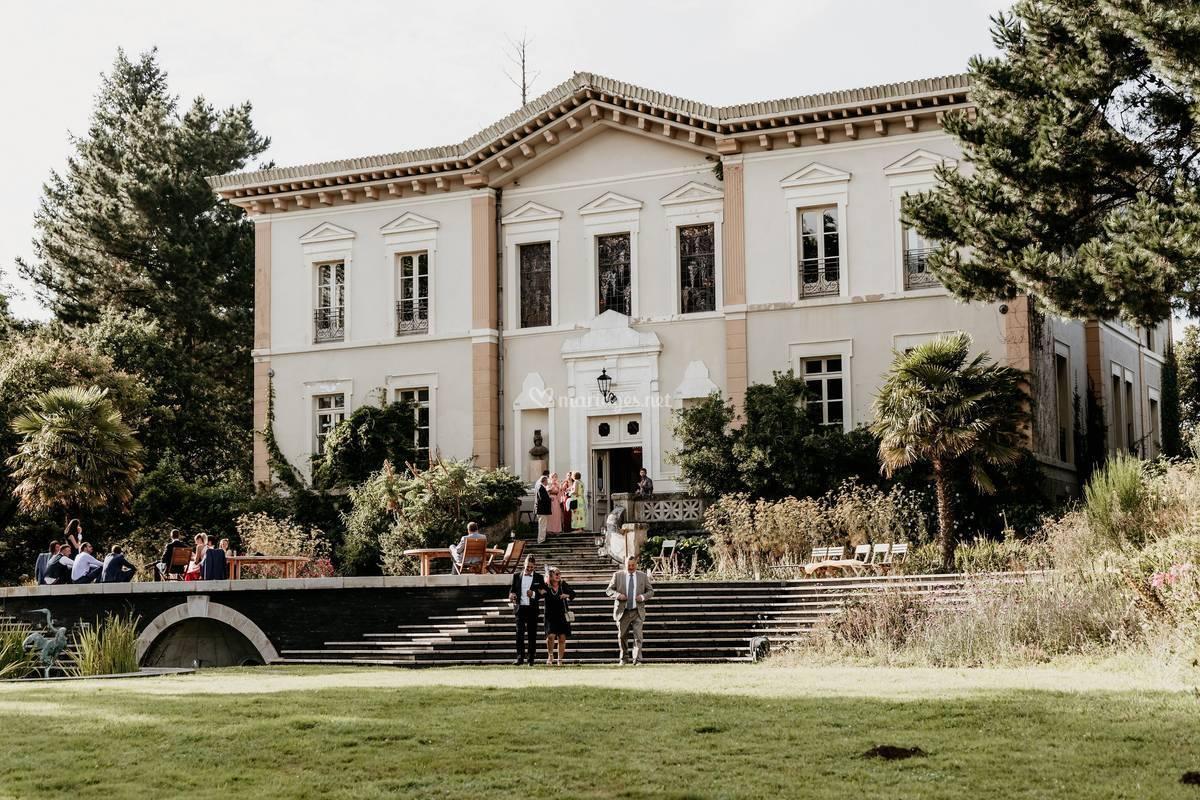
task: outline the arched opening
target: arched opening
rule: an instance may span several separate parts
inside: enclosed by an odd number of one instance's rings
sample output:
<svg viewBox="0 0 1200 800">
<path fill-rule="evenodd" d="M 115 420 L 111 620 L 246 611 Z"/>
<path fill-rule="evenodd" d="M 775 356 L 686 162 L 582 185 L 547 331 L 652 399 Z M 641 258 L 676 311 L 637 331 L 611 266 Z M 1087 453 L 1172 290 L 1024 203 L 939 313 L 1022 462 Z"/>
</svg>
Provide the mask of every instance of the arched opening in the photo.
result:
<svg viewBox="0 0 1200 800">
<path fill-rule="evenodd" d="M 214 667 L 237 666 L 263 663 L 263 659 L 255 647 L 244 635 L 228 624 L 209 618 L 197 617 L 183 620 L 169 627 L 156 638 L 142 658 L 142 667 Z"/>
<path fill-rule="evenodd" d="M 151 621 L 139 634 L 137 648 L 139 663 L 144 666 L 209 667 L 271 663 L 279 659 L 277 650 L 263 631 L 250 618 L 228 606 L 211 602 L 207 595 L 191 595 L 184 602 L 165 611 Z"/>
</svg>

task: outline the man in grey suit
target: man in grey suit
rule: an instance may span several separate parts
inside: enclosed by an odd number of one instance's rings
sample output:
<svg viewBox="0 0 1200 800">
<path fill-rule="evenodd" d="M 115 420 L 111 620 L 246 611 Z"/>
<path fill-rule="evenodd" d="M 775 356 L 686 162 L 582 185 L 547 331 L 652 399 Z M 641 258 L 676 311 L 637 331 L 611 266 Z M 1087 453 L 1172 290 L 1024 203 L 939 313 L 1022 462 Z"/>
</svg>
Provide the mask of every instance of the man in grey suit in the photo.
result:
<svg viewBox="0 0 1200 800">
<path fill-rule="evenodd" d="M 614 599 L 614 619 L 617 624 L 620 655 L 618 664 L 633 663 L 641 663 L 642 645 L 642 628 L 646 613 L 645 603 L 653 597 L 654 589 L 648 575 L 643 571 L 637 569 L 637 557 L 627 558 L 626 569 L 615 572 L 606 590 L 606 595 Z"/>
</svg>

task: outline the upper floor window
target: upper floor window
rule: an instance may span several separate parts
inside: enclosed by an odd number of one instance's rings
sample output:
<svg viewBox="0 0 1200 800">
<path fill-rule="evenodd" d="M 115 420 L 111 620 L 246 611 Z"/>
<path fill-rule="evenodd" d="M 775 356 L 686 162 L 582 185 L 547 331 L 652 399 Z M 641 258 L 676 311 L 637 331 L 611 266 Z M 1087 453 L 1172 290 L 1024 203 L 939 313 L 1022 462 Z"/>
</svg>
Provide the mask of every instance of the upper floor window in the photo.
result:
<svg viewBox="0 0 1200 800">
<path fill-rule="evenodd" d="M 840 294 L 840 248 L 838 210 L 837 205 L 817 208 L 798 209 L 799 241 L 799 293 L 801 298 Z"/>
<path fill-rule="evenodd" d="M 839 356 L 808 358 L 801 360 L 801 367 L 808 395 L 806 406 L 810 418 L 816 425 L 842 425 L 844 420 L 843 375 L 843 359 Z"/>
<path fill-rule="evenodd" d="M 715 253 L 714 223 L 697 225 L 683 226 L 678 227 L 678 246 L 680 277 L 680 313 L 687 314 L 716 310 Z"/>
<path fill-rule="evenodd" d="M 940 282 L 928 269 L 928 260 L 933 248 L 930 243 L 914 228 L 907 225 L 902 225 L 904 284 L 905 289 L 917 289 L 941 286 Z"/>
<path fill-rule="evenodd" d="M 314 456 L 319 456 L 323 454 L 326 440 L 329 434 L 337 424 L 345 419 L 345 394 L 341 393 L 314 395 Z"/>
<path fill-rule="evenodd" d="M 431 409 L 430 400 L 431 394 L 428 386 L 402 388 L 396 391 L 396 400 L 401 401 L 408 401 L 413 405 L 415 420 L 414 442 L 417 466 L 427 468 L 430 462 L 430 415 Z"/>
<path fill-rule="evenodd" d="M 398 299 L 396 305 L 396 336 L 418 333 L 427 333 L 429 329 L 429 273 L 427 252 L 400 254 L 398 266 Z"/>
<path fill-rule="evenodd" d="M 340 261 L 317 264 L 316 269 L 316 307 L 314 311 L 314 343 L 340 341 L 344 338 L 345 330 L 345 263 Z"/>
<path fill-rule="evenodd" d="M 551 243 L 547 241 L 519 245 L 519 299 L 520 327 L 524 328 L 548 326 L 552 324 L 551 313 Z"/>
<path fill-rule="evenodd" d="M 598 276 L 598 314 L 611 309 L 627 316 L 632 315 L 631 248 L 631 237 L 629 232 L 596 236 Z"/>
</svg>

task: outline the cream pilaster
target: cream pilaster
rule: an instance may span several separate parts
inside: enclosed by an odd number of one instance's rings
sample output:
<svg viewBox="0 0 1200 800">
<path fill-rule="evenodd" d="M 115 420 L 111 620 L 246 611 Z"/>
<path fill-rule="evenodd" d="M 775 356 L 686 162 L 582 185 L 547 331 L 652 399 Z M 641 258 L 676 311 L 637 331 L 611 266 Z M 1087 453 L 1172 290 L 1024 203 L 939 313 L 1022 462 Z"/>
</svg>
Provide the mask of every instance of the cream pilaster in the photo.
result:
<svg viewBox="0 0 1200 800">
<path fill-rule="evenodd" d="M 472 326 L 473 452 L 480 467 L 496 467 L 499 462 L 498 331 L 496 218 L 495 193 L 488 188 L 471 199 L 472 271 Z"/>
<path fill-rule="evenodd" d="M 748 381 L 746 297 L 744 182 L 743 164 L 740 157 L 723 159 L 724 192 L 723 201 L 723 303 L 726 319 L 726 389 L 740 414 Z"/>
<path fill-rule="evenodd" d="M 268 399 L 270 375 L 271 317 L 271 222 L 255 220 L 254 273 L 253 411 L 253 479 L 256 485 L 270 482 L 270 471 L 267 451 L 263 435 L 267 424 Z"/>
</svg>

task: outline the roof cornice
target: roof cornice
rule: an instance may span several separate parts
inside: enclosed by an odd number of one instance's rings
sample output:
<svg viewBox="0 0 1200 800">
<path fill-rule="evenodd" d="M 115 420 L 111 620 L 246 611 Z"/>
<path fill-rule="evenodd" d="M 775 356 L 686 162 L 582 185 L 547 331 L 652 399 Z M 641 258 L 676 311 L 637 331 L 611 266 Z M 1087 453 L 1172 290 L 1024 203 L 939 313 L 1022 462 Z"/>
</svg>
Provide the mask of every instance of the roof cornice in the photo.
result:
<svg viewBox="0 0 1200 800">
<path fill-rule="evenodd" d="M 506 174 L 521 174 L 566 137 L 574 136 L 599 123 L 671 141 L 717 156 L 757 149 L 771 149 L 776 139 L 798 147 L 806 135 L 820 142 L 830 141 L 827 129 L 837 129 L 833 137 L 856 138 L 860 123 L 873 124 L 876 135 L 885 135 L 890 122 L 903 122 L 907 130 L 915 130 L 917 117 L 936 115 L 940 124 L 943 111 L 966 106 L 970 78 L 963 74 L 721 107 L 701 103 L 590 73 L 580 72 L 459 144 L 402 151 L 388 154 L 229 174 L 209 178 L 210 185 L 223 197 L 256 213 L 474 188 L 503 185 Z"/>
</svg>

